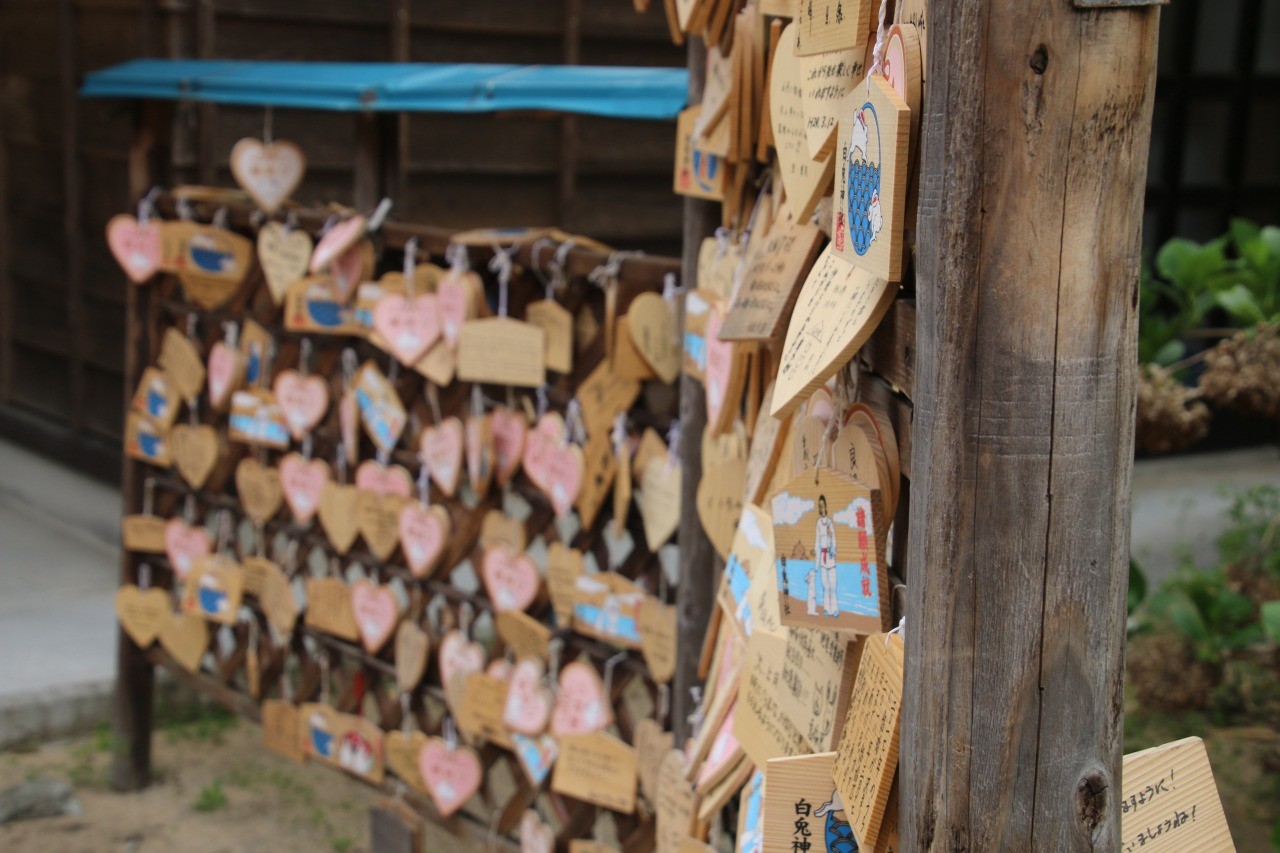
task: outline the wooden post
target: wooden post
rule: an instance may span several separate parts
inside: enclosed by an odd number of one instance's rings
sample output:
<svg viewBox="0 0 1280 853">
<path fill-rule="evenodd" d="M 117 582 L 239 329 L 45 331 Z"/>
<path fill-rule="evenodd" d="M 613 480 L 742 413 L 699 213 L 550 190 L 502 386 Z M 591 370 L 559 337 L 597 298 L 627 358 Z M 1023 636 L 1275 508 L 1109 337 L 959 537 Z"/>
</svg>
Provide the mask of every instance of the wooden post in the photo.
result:
<svg viewBox="0 0 1280 853">
<path fill-rule="evenodd" d="M 699 654 L 715 602 L 715 585 L 723 565 L 702 528 L 696 509 L 696 493 L 701 474 L 701 437 L 706 425 L 705 389 L 701 383 L 682 372 L 680 381 L 681 459 L 682 467 L 681 516 L 678 534 L 680 549 L 680 581 L 677 591 L 677 647 L 680 651 L 673 683 L 672 724 L 677 744 L 683 743 L 688 734 L 687 718 L 695 709 L 689 689 L 698 684 Z M 696 286 L 698 257 L 702 240 L 713 233 L 720 220 L 719 205 L 713 202 L 686 197 L 684 201 L 684 224 L 682 262 L 682 284 L 691 290 Z M 689 38 L 688 43 L 689 103 L 701 101 L 705 78 L 706 48 L 701 38 Z"/>
<path fill-rule="evenodd" d="M 149 784 L 154 682 L 154 671 L 145 651 L 137 647 L 122 630 L 117 630 L 117 674 L 113 713 L 113 725 L 118 747 L 113 763 L 111 780 L 114 788 L 123 791 L 139 790 Z M 137 105 L 135 135 L 129 158 L 129 186 L 131 198 L 140 198 L 167 176 L 170 170 L 169 138 L 172 122 L 172 109 L 161 101 L 147 101 Z M 142 372 L 153 359 L 149 318 L 153 308 L 153 285 L 144 286 L 122 283 L 127 289 L 125 365 L 124 379 L 125 409 Z M 141 511 L 146 472 L 143 464 L 123 456 L 122 485 L 123 510 L 125 515 Z M 134 553 L 122 552 L 121 583 L 135 583 L 140 561 Z"/>
<path fill-rule="evenodd" d="M 1158 10 L 1146 7 L 1081 10 L 1068 0 L 1026 4 L 973 0 L 935 0 L 931 5 L 917 257 L 917 351 L 902 763 L 900 767 L 903 850 L 1119 850 L 1122 696 L 1135 392 L 1140 231 L 1155 78 Z"/>
</svg>

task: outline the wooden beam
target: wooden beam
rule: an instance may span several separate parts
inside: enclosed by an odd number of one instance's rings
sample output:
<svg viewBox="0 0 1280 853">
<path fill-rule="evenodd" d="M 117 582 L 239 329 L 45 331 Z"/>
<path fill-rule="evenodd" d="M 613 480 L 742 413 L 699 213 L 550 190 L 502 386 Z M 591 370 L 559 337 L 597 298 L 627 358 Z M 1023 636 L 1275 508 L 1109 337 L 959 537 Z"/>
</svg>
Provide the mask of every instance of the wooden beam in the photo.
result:
<svg viewBox="0 0 1280 853">
<path fill-rule="evenodd" d="M 672 725 L 678 746 L 688 737 L 688 717 L 696 710 L 689 689 L 699 684 L 697 650 L 701 649 L 715 603 L 716 584 L 723 565 L 703 529 L 695 508 L 697 488 L 701 475 L 701 437 L 707 425 L 705 395 L 703 384 L 682 372 L 680 380 L 681 460 L 682 467 L 681 500 L 682 510 L 678 534 L 680 553 L 680 581 L 677 590 L 677 648 L 684 650 L 678 657 L 673 684 Z M 682 284 L 691 290 L 696 286 L 698 258 L 702 240 L 714 232 L 720 221 L 719 204 L 686 196 L 684 203 Z M 689 103 L 700 103 L 705 80 L 706 50 L 702 39 L 690 38 L 688 44 Z"/>
<path fill-rule="evenodd" d="M 578 117 L 566 113 L 560 117 L 560 157 L 558 177 L 559 225 L 570 232 L 574 228 L 572 211 L 577 187 L 579 148 Z M 581 49 L 581 21 L 583 10 L 583 0 L 562 0 L 562 41 L 561 62 L 566 65 L 576 65 L 580 63 Z"/>
<path fill-rule="evenodd" d="M 911 530 L 901 773 L 902 847 L 908 850 L 1119 850 L 1122 690 L 1136 367 L 1136 330 L 1142 201 L 1153 103 L 1158 15 L 1156 7 L 1081 11 L 1068 0 L 1020 5 L 979 0 L 933 0 L 931 17 L 917 250 L 917 317 Z"/>
<path fill-rule="evenodd" d="M 83 187 L 79 148 L 80 124 L 74 6 L 71 0 L 59 0 L 57 7 L 60 99 L 62 124 L 63 232 L 66 265 L 65 300 L 68 330 L 67 353 L 70 399 L 68 418 L 74 430 L 82 428 L 86 424 L 85 399 L 85 370 L 84 361 L 87 333 L 83 294 L 84 278 Z"/>
</svg>

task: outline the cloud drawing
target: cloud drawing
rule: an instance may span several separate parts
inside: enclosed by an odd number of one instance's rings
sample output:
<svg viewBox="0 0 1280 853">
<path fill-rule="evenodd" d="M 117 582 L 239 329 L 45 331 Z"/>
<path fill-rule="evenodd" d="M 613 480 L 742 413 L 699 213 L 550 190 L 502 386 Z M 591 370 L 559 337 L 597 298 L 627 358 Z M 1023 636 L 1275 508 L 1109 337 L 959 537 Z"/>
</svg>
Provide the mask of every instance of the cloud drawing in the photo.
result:
<svg viewBox="0 0 1280 853">
<path fill-rule="evenodd" d="M 806 513 L 813 511 L 816 505 L 813 500 L 793 495 L 787 491 L 783 491 L 774 496 L 772 503 L 772 513 L 775 524 L 792 526 L 798 523 Z"/>
<path fill-rule="evenodd" d="M 745 537 L 750 547 L 758 549 L 766 549 L 766 543 L 763 532 L 753 512 L 745 509 L 740 519 L 739 530 Z"/>
<path fill-rule="evenodd" d="M 832 518 L 835 523 L 842 524 L 854 530 L 863 529 L 864 525 L 859 525 L 857 515 L 859 510 L 864 511 L 865 527 L 870 528 L 872 521 L 872 510 L 870 501 L 866 498 L 859 497 L 852 500 L 847 507 L 833 514 Z"/>
</svg>

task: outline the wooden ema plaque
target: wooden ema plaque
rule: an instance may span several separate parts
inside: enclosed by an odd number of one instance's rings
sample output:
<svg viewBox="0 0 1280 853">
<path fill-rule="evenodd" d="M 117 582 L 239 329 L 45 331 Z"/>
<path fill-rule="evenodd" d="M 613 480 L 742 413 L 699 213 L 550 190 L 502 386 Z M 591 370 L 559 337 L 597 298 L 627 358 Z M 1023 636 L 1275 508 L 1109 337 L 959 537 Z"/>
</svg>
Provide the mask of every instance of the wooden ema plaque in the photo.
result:
<svg viewBox="0 0 1280 853">
<path fill-rule="evenodd" d="M 872 635 L 865 641 L 851 700 L 832 773 L 847 818 L 861 849 L 875 849 L 897 767 L 903 683 L 903 643 L 899 634 Z"/>
<path fill-rule="evenodd" d="M 763 245 L 751 255 L 741 282 L 719 331 L 721 340 L 773 341 L 785 335 L 785 325 L 807 272 L 817 257 L 823 236 L 817 225 L 789 221 L 776 222 L 765 238 Z"/>
<path fill-rule="evenodd" d="M 1198 737 L 1191 737 L 1124 756 L 1121 808 L 1121 852 L 1126 853 L 1141 850 L 1157 853 L 1216 853 L 1235 850 L 1215 783 L 1204 742 Z"/>
<path fill-rule="evenodd" d="M 833 752 L 768 760 L 765 769 L 764 796 L 764 851 L 802 851 L 808 843 L 808 850 L 853 850 L 860 849 L 854 842 L 852 831 L 831 776 L 836 756 Z"/>
<path fill-rule="evenodd" d="M 555 792 L 630 815 L 635 809 L 637 782 L 637 758 L 635 749 L 612 735 L 596 732 L 591 734 L 569 735 L 560 739 L 560 752 L 553 771 L 551 786 Z"/>
</svg>

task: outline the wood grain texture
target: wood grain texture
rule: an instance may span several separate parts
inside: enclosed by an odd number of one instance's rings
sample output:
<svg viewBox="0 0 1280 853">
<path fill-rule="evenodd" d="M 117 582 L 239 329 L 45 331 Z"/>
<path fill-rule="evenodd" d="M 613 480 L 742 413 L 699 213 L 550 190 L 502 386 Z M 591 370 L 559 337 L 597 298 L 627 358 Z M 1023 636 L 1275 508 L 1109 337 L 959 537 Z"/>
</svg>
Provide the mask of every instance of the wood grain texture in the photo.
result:
<svg viewBox="0 0 1280 853">
<path fill-rule="evenodd" d="M 932 5 L 917 250 L 917 363 L 909 562 L 916 567 L 908 594 L 907 648 L 902 772 L 902 846 L 908 850 L 1115 849 L 1119 842 L 1118 791 L 1129 487 L 1133 425 L 1133 386 L 1139 218 L 1152 106 L 1157 12 L 1151 9 L 1080 13 L 1066 0 L 1013 7 L 975 0 L 940 0 Z"/>
</svg>

